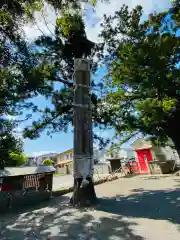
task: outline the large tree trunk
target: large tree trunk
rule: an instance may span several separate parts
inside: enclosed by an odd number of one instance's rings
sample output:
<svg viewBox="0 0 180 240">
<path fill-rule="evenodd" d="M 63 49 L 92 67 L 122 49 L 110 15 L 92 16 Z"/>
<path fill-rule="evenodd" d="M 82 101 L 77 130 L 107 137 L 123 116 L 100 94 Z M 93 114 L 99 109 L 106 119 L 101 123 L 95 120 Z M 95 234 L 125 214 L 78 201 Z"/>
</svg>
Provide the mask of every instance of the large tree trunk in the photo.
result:
<svg viewBox="0 0 180 240">
<path fill-rule="evenodd" d="M 85 206 L 94 204 L 96 201 L 96 196 L 93 182 L 92 178 L 93 174 L 93 147 L 92 124 L 92 111 L 91 106 L 90 85 L 90 62 L 86 60 L 75 60 L 74 86 L 74 114 L 73 118 L 74 132 L 73 157 L 74 191 L 70 203 L 75 206 Z"/>
<path fill-rule="evenodd" d="M 74 180 L 74 190 L 73 195 L 70 200 L 70 204 L 74 206 L 88 206 L 93 205 L 97 203 L 97 199 L 96 195 L 92 178 L 88 177 L 86 178 L 88 181 L 90 183 L 84 186 L 81 186 L 83 178 L 78 178 Z"/>
</svg>

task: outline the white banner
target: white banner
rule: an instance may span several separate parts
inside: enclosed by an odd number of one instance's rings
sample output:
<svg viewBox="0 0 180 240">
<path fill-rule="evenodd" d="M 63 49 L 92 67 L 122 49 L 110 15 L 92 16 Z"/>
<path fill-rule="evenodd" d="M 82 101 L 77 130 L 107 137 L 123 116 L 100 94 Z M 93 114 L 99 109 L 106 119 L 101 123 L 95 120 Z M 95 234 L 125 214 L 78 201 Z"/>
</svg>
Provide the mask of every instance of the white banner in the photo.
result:
<svg viewBox="0 0 180 240">
<path fill-rule="evenodd" d="M 79 157 L 75 159 L 73 163 L 73 168 L 74 178 L 79 178 L 83 177 L 84 178 L 90 176 L 94 175 L 93 174 L 93 160 L 89 157 L 83 158 L 79 158 Z"/>
</svg>

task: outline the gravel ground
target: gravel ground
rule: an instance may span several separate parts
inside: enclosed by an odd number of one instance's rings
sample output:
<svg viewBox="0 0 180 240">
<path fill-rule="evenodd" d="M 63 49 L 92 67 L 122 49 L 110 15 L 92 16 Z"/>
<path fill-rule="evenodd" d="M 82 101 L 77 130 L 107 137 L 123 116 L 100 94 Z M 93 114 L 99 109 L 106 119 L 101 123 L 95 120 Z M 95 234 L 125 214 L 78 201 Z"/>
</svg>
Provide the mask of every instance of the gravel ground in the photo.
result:
<svg viewBox="0 0 180 240">
<path fill-rule="evenodd" d="M 164 176 L 165 177 L 155 176 L 151 177 L 145 176 L 138 176 L 131 178 L 122 178 L 115 181 L 96 186 L 96 192 L 100 200 L 99 204 L 96 208 L 86 209 L 75 209 L 68 206 L 69 195 L 56 198 L 49 202 L 44 203 L 31 209 L 27 209 L 21 213 L 8 214 L 0 216 L 1 240 L 47 240 L 54 240 L 58 239 L 63 240 L 124 240 L 180 240 L 180 177 Z"/>
</svg>

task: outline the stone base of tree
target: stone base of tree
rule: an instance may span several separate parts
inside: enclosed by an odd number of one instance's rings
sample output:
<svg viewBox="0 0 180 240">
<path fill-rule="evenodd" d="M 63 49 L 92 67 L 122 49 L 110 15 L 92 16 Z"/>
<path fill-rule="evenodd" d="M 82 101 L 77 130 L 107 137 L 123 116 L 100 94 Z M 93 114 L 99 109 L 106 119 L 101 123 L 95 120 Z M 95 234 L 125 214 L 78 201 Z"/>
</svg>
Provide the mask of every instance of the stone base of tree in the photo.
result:
<svg viewBox="0 0 180 240">
<path fill-rule="evenodd" d="M 97 203 L 97 199 L 94 187 L 94 184 L 92 178 L 88 177 L 89 178 L 85 178 L 90 182 L 85 186 L 81 187 L 82 181 L 84 179 L 80 178 L 74 180 L 74 188 L 73 195 L 70 200 L 70 204 L 74 206 L 89 206 L 93 205 Z"/>
</svg>

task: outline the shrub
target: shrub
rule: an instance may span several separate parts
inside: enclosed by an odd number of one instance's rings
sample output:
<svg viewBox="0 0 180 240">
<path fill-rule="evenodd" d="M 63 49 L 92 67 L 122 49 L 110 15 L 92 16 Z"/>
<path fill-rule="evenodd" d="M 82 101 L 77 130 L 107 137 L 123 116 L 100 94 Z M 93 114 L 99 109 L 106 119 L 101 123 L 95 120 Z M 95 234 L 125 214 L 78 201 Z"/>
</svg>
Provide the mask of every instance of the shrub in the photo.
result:
<svg viewBox="0 0 180 240">
<path fill-rule="evenodd" d="M 53 161 L 50 159 L 45 159 L 42 164 L 43 165 L 53 165 Z"/>
<path fill-rule="evenodd" d="M 25 156 L 23 153 L 19 153 L 11 152 L 10 154 L 11 166 L 20 166 L 24 164 L 27 160 L 26 154 Z"/>
</svg>

